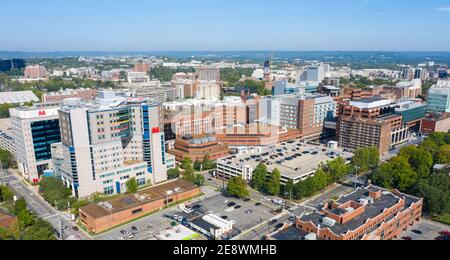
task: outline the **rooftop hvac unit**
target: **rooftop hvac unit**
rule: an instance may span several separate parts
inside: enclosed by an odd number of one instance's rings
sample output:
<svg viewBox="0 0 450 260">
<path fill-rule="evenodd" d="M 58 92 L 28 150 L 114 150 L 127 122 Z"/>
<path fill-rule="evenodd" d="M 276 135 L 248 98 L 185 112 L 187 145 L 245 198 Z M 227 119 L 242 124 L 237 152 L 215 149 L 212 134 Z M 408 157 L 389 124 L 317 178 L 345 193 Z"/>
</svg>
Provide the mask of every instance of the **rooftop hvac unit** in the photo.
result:
<svg viewBox="0 0 450 260">
<path fill-rule="evenodd" d="M 328 217 L 324 217 L 322 221 L 322 222 L 325 226 L 332 227 L 336 224 L 336 221 L 335 220 Z"/>
<path fill-rule="evenodd" d="M 348 213 L 353 212 L 355 209 L 351 207 L 349 207 L 345 209 L 347 212 Z"/>
<path fill-rule="evenodd" d="M 313 233 L 311 233 L 305 236 L 305 240 L 310 241 L 316 241 L 317 239 L 317 234 Z"/>
<path fill-rule="evenodd" d="M 358 202 L 364 206 L 368 205 L 369 203 L 368 199 L 364 198 L 360 198 Z"/>
<path fill-rule="evenodd" d="M 102 202 L 104 203 L 100 203 L 100 207 L 101 206 L 107 209 L 108 210 L 112 210 L 112 208 L 113 208 L 111 204 L 107 202 Z"/>
</svg>

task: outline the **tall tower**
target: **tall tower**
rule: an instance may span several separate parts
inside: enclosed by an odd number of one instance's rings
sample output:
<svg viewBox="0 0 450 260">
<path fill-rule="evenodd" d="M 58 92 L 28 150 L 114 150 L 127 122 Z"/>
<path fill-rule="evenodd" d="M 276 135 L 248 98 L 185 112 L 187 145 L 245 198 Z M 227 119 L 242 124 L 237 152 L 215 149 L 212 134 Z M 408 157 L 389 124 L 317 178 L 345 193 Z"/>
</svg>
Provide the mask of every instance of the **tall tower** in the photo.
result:
<svg viewBox="0 0 450 260">
<path fill-rule="evenodd" d="M 265 61 L 264 66 L 264 80 L 267 81 L 271 81 L 270 74 L 271 74 L 270 69 L 270 61 L 269 59 Z"/>
</svg>

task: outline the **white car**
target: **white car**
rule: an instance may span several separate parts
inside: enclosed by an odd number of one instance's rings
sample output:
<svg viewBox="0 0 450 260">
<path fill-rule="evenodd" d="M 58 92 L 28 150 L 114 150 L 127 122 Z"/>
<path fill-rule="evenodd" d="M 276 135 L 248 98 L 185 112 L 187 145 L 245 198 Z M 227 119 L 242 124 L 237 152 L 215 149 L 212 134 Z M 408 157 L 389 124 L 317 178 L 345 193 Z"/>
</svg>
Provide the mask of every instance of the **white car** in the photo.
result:
<svg viewBox="0 0 450 260">
<path fill-rule="evenodd" d="M 224 205 L 229 203 L 229 201 L 227 200 L 223 201 L 222 204 L 224 204 Z"/>
</svg>

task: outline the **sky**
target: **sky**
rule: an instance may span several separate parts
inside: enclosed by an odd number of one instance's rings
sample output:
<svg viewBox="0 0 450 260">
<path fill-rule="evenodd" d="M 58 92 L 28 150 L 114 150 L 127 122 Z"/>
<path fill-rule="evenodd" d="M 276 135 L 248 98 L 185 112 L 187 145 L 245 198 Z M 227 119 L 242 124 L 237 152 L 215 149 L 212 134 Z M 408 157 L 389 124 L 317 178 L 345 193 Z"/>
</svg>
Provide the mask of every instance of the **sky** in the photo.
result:
<svg viewBox="0 0 450 260">
<path fill-rule="evenodd" d="M 392 51 L 450 51 L 450 0 L 38 0 L 10 0 L 1 2 L 0 29 L 0 51 L 206 51 L 273 50 L 293 50 Z"/>
</svg>

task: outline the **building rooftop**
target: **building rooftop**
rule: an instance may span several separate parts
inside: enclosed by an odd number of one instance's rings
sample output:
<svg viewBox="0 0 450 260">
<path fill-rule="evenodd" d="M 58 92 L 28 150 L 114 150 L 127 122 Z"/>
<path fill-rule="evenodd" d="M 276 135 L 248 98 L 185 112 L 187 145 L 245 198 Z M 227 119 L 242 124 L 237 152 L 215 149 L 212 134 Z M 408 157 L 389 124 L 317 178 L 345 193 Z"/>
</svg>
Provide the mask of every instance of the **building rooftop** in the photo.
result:
<svg viewBox="0 0 450 260">
<path fill-rule="evenodd" d="M 38 102 L 39 98 L 31 91 L 19 91 L 17 92 L 0 92 L 0 105 L 5 104 L 20 104 L 30 102 Z"/>
<path fill-rule="evenodd" d="M 291 226 L 287 228 L 276 233 L 271 236 L 271 238 L 275 240 L 286 241 L 292 241 L 305 240 L 305 238 L 309 233 L 303 231 L 299 229 L 294 226 Z"/>
<path fill-rule="evenodd" d="M 183 180 L 177 180 L 149 188 L 141 191 L 136 194 L 128 195 L 122 195 L 111 199 L 105 202 L 97 204 L 93 203 L 79 209 L 84 213 L 89 215 L 95 218 L 99 218 L 107 216 L 111 213 L 112 214 L 131 208 L 146 204 L 147 203 L 163 199 L 168 195 L 176 193 L 180 193 L 195 189 L 197 187 L 190 182 Z"/>
<path fill-rule="evenodd" d="M 349 161 L 353 157 L 352 153 L 345 152 L 340 148 L 331 150 L 322 145 L 318 146 L 306 144 L 298 140 L 290 141 L 277 145 L 270 146 L 263 149 L 263 153 L 258 151 L 252 154 L 245 154 L 228 157 L 218 161 L 224 164 L 239 168 L 250 167 L 254 169 L 261 163 L 265 163 L 270 172 L 277 168 L 281 173 L 282 177 L 298 181 L 315 172 L 319 168 L 320 164 L 336 158 L 340 156 Z"/>
<path fill-rule="evenodd" d="M 317 212 L 307 215 L 305 215 L 300 219 L 305 222 L 311 222 L 315 225 L 324 228 L 328 228 L 337 235 L 343 235 L 351 231 L 353 231 L 365 224 L 369 219 L 373 219 L 381 214 L 386 210 L 396 205 L 403 199 L 405 200 L 405 204 L 404 209 L 409 208 L 414 203 L 418 202 L 420 199 L 415 197 L 403 194 L 397 194 L 375 186 L 371 186 L 367 188 L 359 188 L 351 194 L 341 197 L 336 203 L 339 205 L 343 205 L 349 202 L 361 203 L 361 200 L 369 198 L 369 192 L 381 192 L 381 197 L 369 201 L 365 208 L 364 212 L 353 218 L 344 224 L 338 223 L 332 226 L 324 224 L 325 215 L 321 212 Z M 348 210 L 340 208 L 337 211 L 336 208 L 331 210 L 324 209 L 324 210 L 341 216 L 349 212 Z"/>
</svg>

